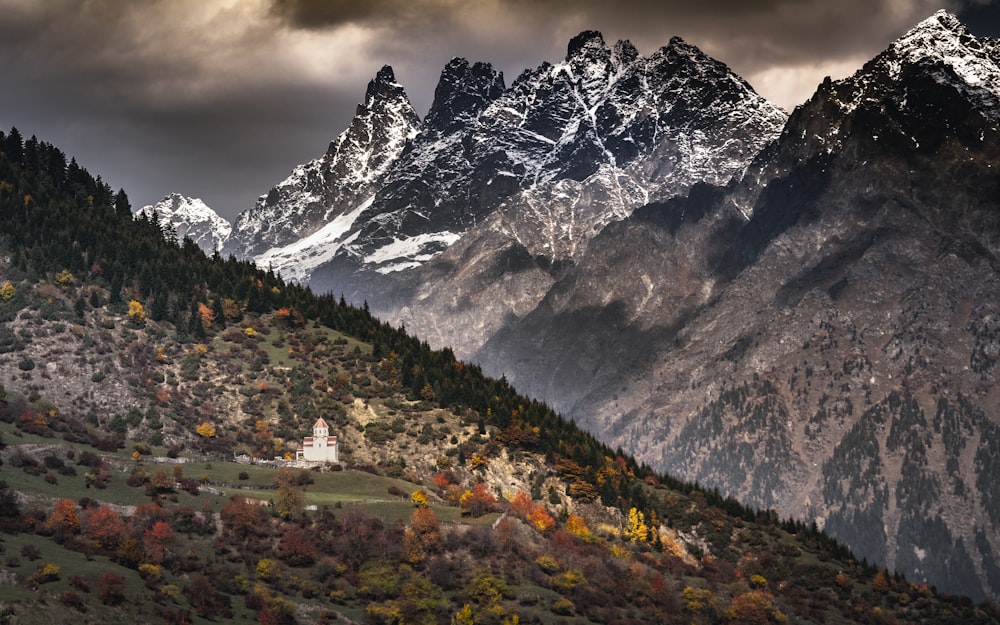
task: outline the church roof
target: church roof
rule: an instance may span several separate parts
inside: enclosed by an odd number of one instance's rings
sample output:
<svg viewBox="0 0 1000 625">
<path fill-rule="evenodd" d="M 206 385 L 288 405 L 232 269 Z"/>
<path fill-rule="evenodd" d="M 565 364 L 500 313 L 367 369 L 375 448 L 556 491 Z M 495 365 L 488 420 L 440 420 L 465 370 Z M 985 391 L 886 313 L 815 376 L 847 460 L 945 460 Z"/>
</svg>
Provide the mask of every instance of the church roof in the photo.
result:
<svg viewBox="0 0 1000 625">
<path fill-rule="evenodd" d="M 329 429 L 327 424 L 324 419 L 320 416 L 314 425 L 314 429 L 319 428 L 325 428 Z"/>
</svg>

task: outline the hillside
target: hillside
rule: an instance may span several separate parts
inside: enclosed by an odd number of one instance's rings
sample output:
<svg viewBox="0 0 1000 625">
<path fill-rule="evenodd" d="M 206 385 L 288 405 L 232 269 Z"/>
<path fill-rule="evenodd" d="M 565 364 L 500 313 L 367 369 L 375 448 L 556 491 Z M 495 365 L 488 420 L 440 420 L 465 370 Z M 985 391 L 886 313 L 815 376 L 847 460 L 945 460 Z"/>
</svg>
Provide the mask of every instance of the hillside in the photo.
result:
<svg viewBox="0 0 1000 625">
<path fill-rule="evenodd" d="M 154 222 L 133 218 L 124 192 L 114 193 L 54 147 L 14 132 L 0 136 L 0 372 L 0 459 L 0 622 L 327 623 L 336 619 L 372 623 L 641 623 L 890 622 L 987 623 L 1000 621 L 996 608 L 936 592 L 860 562 L 815 528 L 748 509 L 713 492 L 661 476 L 587 435 L 543 405 L 518 394 L 504 379 L 496 380 L 347 304 L 289 284 L 244 262 L 208 258 L 191 242 L 170 243 Z M 319 416 L 329 422 L 341 445 L 341 465 L 306 468 L 234 462 L 240 456 L 268 459 L 291 454 Z"/>
</svg>

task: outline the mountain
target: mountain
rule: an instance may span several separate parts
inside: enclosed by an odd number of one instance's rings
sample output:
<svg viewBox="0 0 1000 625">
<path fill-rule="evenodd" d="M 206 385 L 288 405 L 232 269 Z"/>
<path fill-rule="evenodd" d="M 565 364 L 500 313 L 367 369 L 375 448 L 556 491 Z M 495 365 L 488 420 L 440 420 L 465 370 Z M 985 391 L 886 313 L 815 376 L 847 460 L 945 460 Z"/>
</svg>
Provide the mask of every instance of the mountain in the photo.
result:
<svg viewBox="0 0 1000 625">
<path fill-rule="evenodd" d="M 624 622 L 841 623 L 904 622 L 954 625 L 998 622 L 996 607 L 946 595 L 861 562 L 819 530 L 653 472 L 498 380 L 330 295 L 319 296 L 246 262 L 206 254 L 190 242 L 164 237 L 160 225 L 132 217 L 127 198 L 65 158 L 57 148 L 13 131 L 0 137 L 0 369 L 5 373 L 0 391 L 0 547 L 4 621 L 28 624 L 60 622 L 144 623 L 519 622 L 619 623 Z M 273 459 L 280 453 L 291 459 L 312 428 L 325 426 L 338 437 L 342 464 L 305 466 Z"/>
<path fill-rule="evenodd" d="M 779 138 L 756 157 L 744 174 L 725 187 L 696 186 L 688 196 L 646 206 L 600 232 L 577 262 L 554 282 L 537 308 L 495 333 L 474 358 L 533 396 L 542 397 L 603 440 L 631 451 L 642 461 L 778 513 L 815 521 L 867 559 L 950 590 L 995 596 L 1000 595 L 1000 491 L 996 483 L 1000 418 L 997 386 L 1000 225 L 1000 56 L 997 41 L 973 37 L 951 14 L 942 11 L 922 22 L 848 79 L 824 82 L 812 98 L 792 113 Z"/>
<path fill-rule="evenodd" d="M 254 207 L 240 214 L 225 252 L 257 258 L 262 266 L 271 265 L 282 268 L 289 279 L 305 279 L 314 267 L 325 259 L 323 247 L 340 240 L 367 206 L 382 177 L 415 133 L 419 120 L 412 108 L 402 86 L 396 82 L 392 69 L 387 66 L 382 68 L 368 85 L 364 102 L 359 104 L 351 126 L 331 142 L 324 156 L 295 168 L 287 178 L 258 199 Z M 323 245 L 310 247 L 304 252 L 300 249 L 302 240 L 311 236 L 321 238 Z M 300 248 L 280 249 L 291 243 L 300 243 Z"/>
<path fill-rule="evenodd" d="M 229 238 L 232 228 L 231 224 L 220 216 L 199 198 L 188 198 L 176 192 L 165 197 L 155 204 L 145 206 L 136 211 L 136 215 L 142 215 L 152 219 L 154 215 L 158 216 L 158 223 L 171 227 L 178 239 L 189 238 L 209 254 L 221 249 Z"/>
<path fill-rule="evenodd" d="M 488 65 L 455 58 L 443 69 L 431 108 L 419 127 L 403 123 L 413 134 L 384 132 L 379 135 L 408 136 L 404 148 L 390 151 L 376 145 L 371 150 L 385 155 L 385 168 L 372 173 L 371 195 L 361 194 L 345 204 L 328 199 L 341 186 L 351 187 L 353 178 L 326 174 L 309 177 L 302 172 L 327 167 L 325 157 L 302 168 L 240 217 L 229 249 L 321 290 L 334 289 L 357 301 L 366 299 L 394 318 L 413 296 L 412 285 L 427 282 L 415 274 L 465 236 L 464 248 L 477 239 L 499 237 L 501 249 L 487 263 L 503 262 L 505 256 L 527 254 L 543 273 L 570 260 L 603 225 L 626 216 L 637 206 L 685 192 L 696 180 L 723 183 L 743 168 L 765 143 L 777 134 L 786 116 L 721 64 L 678 38 L 646 59 L 624 40 L 608 48 L 599 32 L 586 31 L 569 42 L 565 61 L 526 71 L 507 89 L 501 74 Z M 282 215 L 300 215 L 304 205 L 314 206 L 316 218 L 306 229 L 280 231 L 270 224 L 284 223 Z M 302 197 L 280 190 L 306 188 L 305 178 L 316 181 Z M 384 126 L 398 128 L 401 116 Z M 367 113 L 364 108 L 351 128 Z"/>
</svg>

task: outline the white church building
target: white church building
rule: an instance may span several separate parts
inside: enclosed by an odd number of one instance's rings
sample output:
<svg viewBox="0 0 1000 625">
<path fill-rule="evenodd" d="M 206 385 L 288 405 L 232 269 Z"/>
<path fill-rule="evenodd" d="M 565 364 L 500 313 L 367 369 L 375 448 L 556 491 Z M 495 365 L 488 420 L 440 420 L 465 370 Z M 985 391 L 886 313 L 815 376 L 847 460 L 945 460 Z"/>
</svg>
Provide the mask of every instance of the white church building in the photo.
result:
<svg viewBox="0 0 1000 625">
<path fill-rule="evenodd" d="M 323 418 L 318 418 L 313 427 L 313 435 L 303 438 L 302 448 L 297 451 L 296 460 L 339 463 L 339 458 L 337 436 L 329 436 L 329 427 Z"/>
</svg>

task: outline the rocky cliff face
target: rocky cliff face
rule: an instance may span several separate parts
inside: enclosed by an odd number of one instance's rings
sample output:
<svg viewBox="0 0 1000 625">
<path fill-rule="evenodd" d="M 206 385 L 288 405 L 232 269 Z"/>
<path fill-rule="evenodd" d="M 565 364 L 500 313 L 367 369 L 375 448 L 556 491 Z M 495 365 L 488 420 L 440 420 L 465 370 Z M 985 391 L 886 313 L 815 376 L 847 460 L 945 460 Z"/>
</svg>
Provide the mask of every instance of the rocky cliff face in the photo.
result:
<svg viewBox="0 0 1000 625">
<path fill-rule="evenodd" d="M 527 316 L 496 334 L 476 357 L 526 391 L 546 398 L 604 440 L 621 445 L 650 464 L 784 514 L 815 520 L 862 555 L 943 589 L 979 595 L 1000 593 L 1000 510 L 997 390 L 1000 212 L 1000 119 L 997 42 L 974 38 L 950 15 L 940 12 L 919 25 L 848 80 L 824 83 L 812 99 L 793 113 L 779 139 L 760 155 L 741 178 L 724 188 L 696 187 L 688 197 L 639 208 L 630 218 L 606 228 Z"/>
</svg>

